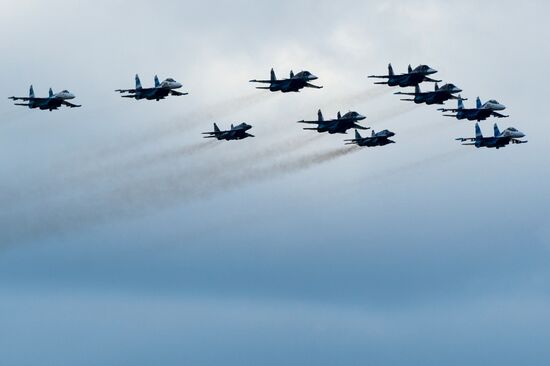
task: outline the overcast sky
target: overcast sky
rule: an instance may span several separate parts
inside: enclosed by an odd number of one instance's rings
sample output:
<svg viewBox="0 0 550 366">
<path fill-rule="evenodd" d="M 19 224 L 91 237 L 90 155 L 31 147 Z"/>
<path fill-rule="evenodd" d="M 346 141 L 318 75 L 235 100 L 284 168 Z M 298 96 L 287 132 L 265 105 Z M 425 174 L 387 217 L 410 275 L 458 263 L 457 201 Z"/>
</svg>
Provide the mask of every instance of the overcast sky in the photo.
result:
<svg viewBox="0 0 550 366">
<path fill-rule="evenodd" d="M 0 0 L 0 96 L 26 96 L 31 83 L 38 97 L 67 88 L 84 107 L 51 112 L 23 109 L 6 99 L 0 103 L 0 356 L 5 365 L 434 365 L 546 365 L 550 363 L 550 285 L 550 142 L 544 110 L 550 60 L 549 2 L 483 1 L 134 1 Z M 391 88 L 373 85 L 367 74 L 385 74 L 390 61 L 397 73 L 425 62 L 440 72 L 435 76 L 460 87 L 471 106 L 477 96 L 505 103 L 510 118 L 497 121 L 502 129 L 513 126 L 525 133 L 530 143 L 493 150 L 461 146 L 454 138 L 474 136 L 474 124 L 443 117 L 434 107 L 402 103 Z M 395 144 L 375 149 L 343 150 L 343 135 L 322 135 L 303 130 L 295 121 L 315 118 L 319 107 L 327 118 L 352 109 L 367 116 L 364 125 L 395 131 Z M 280 77 L 306 69 L 318 76 L 323 89 L 283 95 L 255 89 L 248 79 L 268 78 L 272 66 Z M 145 87 L 153 84 L 153 77 L 177 79 L 189 95 L 157 102 L 122 99 L 113 89 L 133 87 L 136 72 Z M 213 121 L 223 127 L 242 122 L 252 123 L 255 138 L 230 143 L 204 142 L 199 132 L 211 130 Z M 484 134 L 492 134 L 493 119 L 480 123 Z"/>
</svg>

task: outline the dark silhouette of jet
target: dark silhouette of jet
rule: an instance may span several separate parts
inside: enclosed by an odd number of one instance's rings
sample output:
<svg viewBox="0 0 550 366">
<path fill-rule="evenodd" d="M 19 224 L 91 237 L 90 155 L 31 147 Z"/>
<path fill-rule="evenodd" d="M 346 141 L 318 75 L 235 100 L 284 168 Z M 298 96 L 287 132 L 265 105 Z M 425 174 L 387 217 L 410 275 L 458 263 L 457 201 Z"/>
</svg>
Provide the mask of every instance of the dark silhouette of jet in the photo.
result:
<svg viewBox="0 0 550 366">
<path fill-rule="evenodd" d="M 359 114 L 359 113 L 351 111 L 342 116 L 339 111 L 336 119 L 326 120 L 323 117 L 321 110 L 318 110 L 318 121 L 306 121 L 304 120 L 298 121 L 298 123 L 315 124 L 319 125 L 315 128 L 304 128 L 304 130 L 312 130 L 316 131 L 320 133 L 327 132 L 330 134 L 342 133 L 346 134 L 347 130 L 353 128 L 365 130 L 369 129 L 369 127 L 364 127 L 355 123 L 365 119 L 366 117 Z"/>
<path fill-rule="evenodd" d="M 28 102 L 26 103 L 15 103 L 15 105 L 22 106 L 26 106 L 31 109 L 37 108 L 41 110 L 47 110 L 51 111 L 57 109 L 63 105 L 72 108 L 82 107 L 79 105 L 73 104 L 67 101 L 75 98 L 75 95 L 68 91 L 69 90 L 64 90 L 58 93 L 54 94 L 51 88 L 49 90 L 49 96 L 45 98 L 36 98 L 34 92 L 32 84 L 29 90 L 29 97 L 17 97 L 13 96 L 8 98 L 14 101 L 20 100 Z"/>
<path fill-rule="evenodd" d="M 423 92 L 420 90 L 420 86 L 415 86 L 415 93 L 397 92 L 393 94 L 400 95 L 407 95 L 414 96 L 414 98 L 408 99 L 400 99 L 406 101 L 412 101 L 417 104 L 421 104 L 424 103 L 428 105 L 437 104 L 444 104 L 444 102 L 451 99 L 468 100 L 453 95 L 463 91 L 457 87 L 453 84 L 446 84 L 441 87 L 440 88 L 436 82 L 434 91 L 427 92 Z"/>
<path fill-rule="evenodd" d="M 482 121 L 492 116 L 499 118 L 505 118 L 509 116 L 505 115 L 495 112 L 505 110 L 507 108 L 495 100 L 490 100 L 483 104 L 478 96 L 476 103 L 476 108 L 464 108 L 464 104 L 462 99 L 458 99 L 458 108 L 454 109 L 440 108 L 439 111 L 446 112 L 452 112 L 456 114 L 451 114 L 443 115 L 449 117 L 453 117 L 459 120 L 466 119 L 470 121 Z"/>
<path fill-rule="evenodd" d="M 355 132 L 355 138 L 346 140 L 346 145 L 354 144 L 363 147 L 367 147 L 384 146 L 390 144 L 395 143 L 395 141 L 388 139 L 396 134 L 386 129 L 377 133 L 373 129 L 370 137 L 362 137 L 356 129 Z"/>
<path fill-rule="evenodd" d="M 291 70 L 289 79 L 284 79 L 278 80 L 273 69 L 271 69 L 271 76 L 270 80 L 250 80 L 250 82 L 262 83 L 271 84 L 267 87 L 255 87 L 258 89 L 262 89 L 269 90 L 273 92 L 280 91 L 284 93 L 293 92 L 298 92 L 304 88 L 312 88 L 321 89 L 323 86 L 317 86 L 310 83 L 310 82 L 319 78 L 308 71 L 302 71 L 296 74 L 294 74 Z"/>
<path fill-rule="evenodd" d="M 371 75 L 367 77 L 372 78 L 387 79 L 387 81 L 381 82 L 375 82 L 375 84 L 379 84 L 392 86 L 409 87 L 414 87 L 418 86 L 421 82 L 441 82 L 441 80 L 435 80 L 428 77 L 430 75 L 437 73 L 437 71 L 426 65 L 420 65 L 413 70 L 409 64 L 408 69 L 408 73 L 396 75 L 394 72 L 391 63 L 388 66 L 388 75 L 383 75 L 381 76 Z"/>
<path fill-rule="evenodd" d="M 245 123 L 242 123 L 236 126 L 231 123 L 231 130 L 222 131 L 219 129 L 216 123 L 213 123 L 214 131 L 210 132 L 204 132 L 202 133 L 209 136 L 204 136 L 204 138 L 215 138 L 219 140 L 239 140 L 244 139 L 248 137 L 254 137 L 254 136 L 246 132 L 252 128 L 252 126 Z"/>
<path fill-rule="evenodd" d="M 182 84 L 171 78 L 167 78 L 161 83 L 155 74 L 154 80 L 155 86 L 152 88 L 143 88 L 139 77 L 136 73 L 135 80 L 135 89 L 117 89 L 116 92 L 123 93 L 130 93 L 127 95 L 122 95 L 123 98 L 133 98 L 137 100 L 145 99 L 158 101 L 165 98 L 170 95 L 179 96 L 187 95 L 188 93 L 179 92 L 175 90 L 181 88 Z"/>
<path fill-rule="evenodd" d="M 514 144 L 521 144 L 528 142 L 520 139 L 526 136 L 523 133 L 512 127 L 508 128 L 501 132 L 500 132 L 498 127 L 496 123 L 494 125 L 494 137 L 483 137 L 479 124 L 480 123 L 476 123 L 475 127 L 475 131 L 476 135 L 474 138 L 458 138 L 455 140 L 463 142 L 463 145 L 472 145 L 478 148 L 482 147 L 499 149 L 508 145 L 511 143 Z M 465 142 L 470 141 L 472 142 Z"/>
</svg>

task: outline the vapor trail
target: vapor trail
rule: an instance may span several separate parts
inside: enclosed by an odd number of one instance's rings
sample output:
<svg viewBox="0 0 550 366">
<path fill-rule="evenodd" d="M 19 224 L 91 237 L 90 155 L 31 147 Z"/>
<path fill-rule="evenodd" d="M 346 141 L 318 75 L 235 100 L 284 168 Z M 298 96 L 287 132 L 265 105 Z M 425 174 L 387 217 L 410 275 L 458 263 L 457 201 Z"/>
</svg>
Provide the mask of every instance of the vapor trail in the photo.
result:
<svg viewBox="0 0 550 366">
<path fill-rule="evenodd" d="M 156 125 L 153 130 L 149 131 L 143 136 L 133 139 L 129 139 L 115 145 L 104 148 L 95 154 L 93 158 L 106 158 L 123 154 L 130 150 L 134 150 L 168 137 L 173 136 L 183 131 L 187 131 L 196 127 L 202 124 L 205 125 L 214 122 L 212 119 L 230 115 L 236 112 L 267 100 L 266 96 L 258 93 L 253 93 L 242 96 L 235 97 L 222 102 L 208 105 L 200 106 L 191 111 L 182 114 L 171 119 L 169 123 L 164 125 Z"/>
<path fill-rule="evenodd" d="M 54 204 L 50 203 L 40 207 L 42 214 L 37 215 L 38 211 L 32 210 L 25 215 L 17 217 L 11 216 L 6 220 L 0 220 L 0 242 L 6 245 L 35 240 L 51 235 L 61 235 L 88 226 L 110 221 L 117 218 L 147 215 L 153 211 L 190 201 L 208 198 L 239 185 L 268 180 L 279 176 L 297 172 L 344 156 L 359 150 L 355 147 L 346 147 L 326 151 L 311 153 L 261 167 L 249 167 L 245 165 L 236 172 L 228 170 L 207 169 L 190 174 L 183 170 L 164 175 L 156 176 L 146 180 L 128 182 L 128 184 L 109 191 L 90 196 L 85 191 L 83 196 L 75 196 L 68 202 Z"/>
</svg>

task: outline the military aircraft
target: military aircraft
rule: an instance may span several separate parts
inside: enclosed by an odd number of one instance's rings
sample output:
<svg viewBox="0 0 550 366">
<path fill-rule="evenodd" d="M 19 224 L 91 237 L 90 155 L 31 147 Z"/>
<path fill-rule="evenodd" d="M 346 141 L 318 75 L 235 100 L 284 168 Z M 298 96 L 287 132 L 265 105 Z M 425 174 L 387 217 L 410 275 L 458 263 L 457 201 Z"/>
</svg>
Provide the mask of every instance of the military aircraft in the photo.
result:
<svg viewBox="0 0 550 366">
<path fill-rule="evenodd" d="M 350 111 L 342 116 L 339 111 L 336 119 L 328 120 L 324 120 L 321 110 L 318 110 L 318 121 L 306 121 L 304 120 L 298 121 L 298 123 L 315 124 L 319 125 L 315 128 L 302 128 L 305 130 L 312 130 L 316 131 L 320 133 L 327 132 L 330 134 L 341 133 L 346 133 L 348 129 L 354 128 L 359 129 L 366 130 L 370 128 L 361 126 L 355 123 L 366 118 L 367 117 L 363 116 L 356 112 Z"/>
<path fill-rule="evenodd" d="M 396 75 L 391 64 L 388 64 L 388 75 L 376 76 L 378 75 L 372 75 L 368 76 L 369 78 L 388 79 L 387 81 L 381 82 L 375 82 L 375 84 L 387 85 L 391 86 L 410 87 L 415 87 L 423 82 L 441 82 L 441 80 L 435 80 L 428 77 L 430 75 L 437 73 L 437 71 L 426 65 L 420 65 L 413 70 L 409 64 L 408 69 L 408 73 Z"/>
<path fill-rule="evenodd" d="M 454 117 L 460 120 L 466 119 L 470 121 L 481 121 L 486 119 L 492 116 L 500 118 L 505 118 L 510 116 L 501 114 L 495 111 L 501 111 L 507 108 L 495 100 L 490 100 L 483 104 L 478 96 L 476 103 L 476 108 L 464 108 L 464 104 L 462 99 L 458 99 L 458 109 L 451 109 L 441 108 L 437 110 L 444 112 L 452 112 L 457 114 L 444 114 L 444 116 L 450 117 Z"/>
<path fill-rule="evenodd" d="M 58 93 L 54 94 L 51 88 L 49 90 L 49 96 L 46 98 L 36 98 L 34 92 L 32 84 L 29 90 L 29 97 L 17 97 L 13 96 L 8 98 L 14 101 L 20 100 L 28 102 L 26 103 L 15 103 L 15 105 L 22 106 L 26 106 L 31 109 L 38 108 L 42 110 L 48 110 L 50 111 L 55 110 L 64 105 L 68 107 L 73 108 L 81 107 L 81 105 L 72 104 L 66 100 L 74 99 L 75 95 L 71 93 L 67 90 L 64 90 Z"/>
<path fill-rule="evenodd" d="M 181 88 L 182 84 L 171 78 L 167 78 L 161 83 L 155 74 L 154 80 L 155 86 L 152 88 L 143 88 L 139 77 L 136 73 L 135 80 L 135 89 L 117 89 L 116 92 L 123 93 L 129 93 L 129 95 L 122 95 L 123 98 L 134 98 L 137 100 L 145 99 L 158 101 L 168 96 L 168 95 L 179 96 L 187 95 L 188 93 L 179 92 L 175 90 Z"/>
<path fill-rule="evenodd" d="M 362 147 L 364 146 L 369 147 L 380 146 L 384 146 L 390 144 L 395 143 L 395 141 L 388 139 L 396 134 L 386 129 L 377 133 L 373 129 L 370 137 L 362 137 L 356 129 L 355 132 L 355 138 L 346 140 L 346 145 L 354 144 Z"/>
<path fill-rule="evenodd" d="M 459 138 L 455 139 L 464 143 L 461 145 L 472 145 L 477 147 L 475 148 L 485 147 L 490 148 L 494 148 L 498 149 L 506 146 L 511 143 L 514 144 L 520 144 L 527 143 L 527 141 L 521 140 L 518 140 L 526 136 L 523 133 L 512 127 L 508 128 L 501 132 L 500 131 L 496 123 L 494 125 L 494 137 L 483 137 L 479 124 L 480 123 L 476 123 L 475 128 L 476 136 L 473 138 Z M 465 142 L 470 141 L 472 142 Z"/>
<path fill-rule="evenodd" d="M 254 136 L 246 132 L 253 127 L 245 123 L 242 123 L 236 126 L 231 123 L 231 130 L 221 131 L 215 122 L 214 123 L 214 132 L 204 132 L 202 133 L 209 136 L 204 136 L 204 138 L 215 138 L 219 140 L 239 140 L 244 139 L 248 137 L 254 137 Z"/>
<path fill-rule="evenodd" d="M 308 71 L 302 71 L 296 74 L 294 74 L 291 70 L 289 79 L 282 79 L 278 80 L 273 69 L 271 69 L 271 76 L 270 80 L 250 80 L 250 82 L 261 83 L 265 83 L 270 84 L 270 86 L 262 87 L 255 87 L 258 89 L 262 89 L 269 90 L 273 92 L 280 91 L 284 93 L 293 92 L 298 92 L 304 88 L 312 88 L 321 89 L 323 86 L 317 86 L 310 83 L 310 82 L 319 78 Z"/>
<path fill-rule="evenodd" d="M 393 94 L 400 95 L 410 95 L 415 97 L 411 99 L 400 99 L 406 101 L 412 101 L 417 104 L 421 104 L 424 103 L 428 105 L 437 104 L 444 104 L 444 102 L 451 99 L 466 100 L 468 99 L 463 98 L 452 95 L 463 91 L 457 87 L 453 84 L 446 84 L 441 87 L 440 88 L 436 82 L 434 91 L 426 92 L 421 92 L 420 86 L 416 85 L 414 93 L 397 92 Z"/>
</svg>

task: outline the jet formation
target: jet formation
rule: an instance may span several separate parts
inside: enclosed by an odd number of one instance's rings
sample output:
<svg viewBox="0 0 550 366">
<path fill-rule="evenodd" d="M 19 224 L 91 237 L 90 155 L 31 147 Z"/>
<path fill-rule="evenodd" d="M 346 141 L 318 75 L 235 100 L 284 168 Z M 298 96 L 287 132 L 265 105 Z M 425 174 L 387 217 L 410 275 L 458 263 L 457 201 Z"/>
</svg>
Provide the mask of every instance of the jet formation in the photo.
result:
<svg viewBox="0 0 550 366">
<path fill-rule="evenodd" d="M 49 90 L 49 96 L 41 98 L 39 97 L 35 97 L 33 86 L 31 84 L 29 91 L 29 97 L 17 97 L 13 96 L 8 98 L 14 101 L 22 100 L 28 103 L 15 103 L 15 105 L 22 106 L 26 106 L 30 109 L 34 109 L 37 108 L 41 110 L 50 110 L 48 111 L 56 110 L 63 105 L 72 108 L 82 107 L 79 105 L 73 104 L 67 101 L 72 99 L 76 96 L 67 90 L 64 90 L 58 93 L 54 94 L 51 88 Z"/>
<path fill-rule="evenodd" d="M 494 148 L 498 149 L 506 146 L 510 144 L 523 144 L 528 142 L 520 139 L 526 136 L 523 133 L 512 127 L 510 127 L 501 132 L 495 122 L 494 127 L 494 137 L 483 137 L 479 124 L 480 123 L 476 123 L 475 128 L 475 137 L 471 138 L 456 138 L 457 141 L 463 142 L 463 145 L 472 145 L 478 148 L 484 147 L 489 148 Z"/>
<path fill-rule="evenodd" d="M 386 79 L 375 83 L 392 87 L 415 87 L 414 92 L 397 92 L 393 94 L 410 96 L 414 98 L 400 99 L 404 101 L 412 101 L 417 104 L 443 104 L 449 100 L 458 100 L 457 108 L 439 108 L 438 111 L 451 114 L 443 114 L 443 116 L 464 120 L 480 122 L 491 117 L 504 118 L 509 116 L 499 113 L 507 107 L 493 99 L 483 103 L 477 98 L 475 108 L 464 108 L 464 101 L 468 99 L 460 97 L 462 90 L 453 84 L 449 83 L 439 87 L 440 80 L 430 78 L 438 71 L 425 64 L 413 68 L 409 64 L 407 73 L 396 75 L 391 64 L 388 64 L 388 75 L 370 75 L 369 78 Z M 336 118 L 325 120 L 319 108 L 317 120 L 302 120 L 297 123 L 317 125 L 314 127 L 306 127 L 302 129 L 331 134 L 346 134 L 349 129 L 355 129 L 355 138 L 343 140 L 348 145 L 355 145 L 365 147 L 384 146 L 396 142 L 390 139 L 395 133 L 386 129 L 377 133 L 372 130 L 370 136 L 363 137 L 358 131 L 371 129 L 357 123 L 367 118 L 354 110 L 342 115 L 338 112 Z M 135 74 L 135 89 L 117 89 L 116 92 L 121 93 L 123 98 L 154 100 L 158 101 L 170 96 L 181 96 L 189 94 L 175 90 L 182 88 L 182 84 L 172 78 L 168 78 L 161 82 L 155 74 L 153 88 L 143 88 L 139 76 Z M 324 88 L 310 83 L 319 78 L 307 70 L 295 74 L 291 70 L 289 78 L 278 80 L 272 67 L 270 80 L 249 80 L 254 83 L 269 84 L 268 86 L 258 86 L 257 89 L 286 93 L 297 92 L 304 88 Z M 522 139 L 526 135 L 512 127 L 500 132 L 495 123 L 493 137 L 483 137 L 480 127 L 476 122 L 474 138 L 456 138 L 465 145 L 500 149 L 510 144 L 528 143 Z M 26 103 L 15 103 L 15 105 L 52 111 L 64 105 L 71 108 L 82 107 L 67 101 L 76 98 L 68 89 L 55 94 L 50 87 L 48 97 L 36 98 L 31 84 L 28 97 L 8 97 L 14 101 L 22 101 Z M 254 136 L 247 132 L 253 127 L 246 123 L 231 126 L 229 130 L 221 130 L 214 122 L 214 131 L 203 133 L 205 138 L 214 138 L 218 140 L 240 140 Z M 434 82 L 434 91 L 422 92 L 419 85 L 424 82 Z"/>
<path fill-rule="evenodd" d="M 456 114 L 444 114 L 443 116 L 449 117 L 453 117 L 459 120 L 463 120 L 466 119 L 470 121 L 481 121 L 485 120 L 491 116 L 499 118 L 505 118 L 510 117 L 499 113 L 496 111 L 501 111 L 507 109 L 504 105 L 495 100 L 490 100 L 483 104 L 478 96 L 476 103 L 476 108 L 464 108 L 463 100 L 459 96 L 458 103 L 458 107 L 455 109 L 451 109 L 441 108 L 437 110 L 446 113 L 446 112 L 451 112 Z"/>
<path fill-rule="evenodd" d="M 274 69 L 271 69 L 271 75 L 270 80 L 257 80 L 254 79 L 249 82 L 270 84 L 269 86 L 263 87 L 259 86 L 255 88 L 260 89 L 269 90 L 273 92 L 281 91 L 282 93 L 297 92 L 304 88 L 310 88 L 321 89 L 323 86 L 317 86 L 310 83 L 310 82 L 319 78 L 308 71 L 302 71 L 296 74 L 294 74 L 291 70 L 289 79 L 280 79 L 278 80 L 275 74 Z"/>
<path fill-rule="evenodd" d="M 182 84 L 171 78 L 167 78 L 161 83 L 156 75 L 154 78 L 154 88 L 143 88 L 139 77 L 136 73 L 135 80 L 135 89 L 117 89 L 116 92 L 123 93 L 129 93 L 126 95 L 122 95 L 123 98 L 133 98 L 137 100 L 145 99 L 148 100 L 154 100 L 158 101 L 165 98 L 170 95 L 175 96 L 181 96 L 189 94 L 180 92 L 174 90 L 181 88 Z"/>
<path fill-rule="evenodd" d="M 234 140 L 241 140 L 249 137 L 253 137 L 255 136 L 246 132 L 252 128 L 250 124 L 242 123 L 236 126 L 232 124 L 230 130 L 226 130 L 224 131 L 220 130 L 216 123 L 213 123 L 214 131 L 210 132 L 203 132 L 205 138 L 215 138 L 218 140 L 227 140 L 225 141 Z"/>
<path fill-rule="evenodd" d="M 353 128 L 366 130 L 370 127 L 364 127 L 357 124 L 357 122 L 365 119 L 366 117 L 356 112 L 352 111 L 347 113 L 342 116 L 340 112 L 337 113 L 337 119 L 325 120 L 320 109 L 318 112 L 318 121 L 308 121 L 304 120 L 298 121 L 298 123 L 313 124 L 317 124 L 317 128 L 302 128 L 305 130 L 312 130 L 316 131 L 320 133 L 328 132 L 330 134 L 342 133 L 345 134 L 347 130 Z"/>
</svg>

